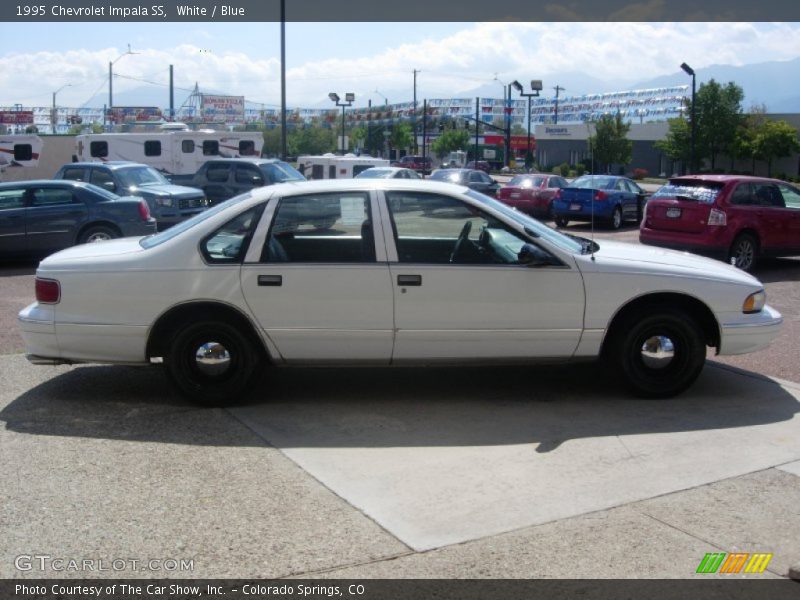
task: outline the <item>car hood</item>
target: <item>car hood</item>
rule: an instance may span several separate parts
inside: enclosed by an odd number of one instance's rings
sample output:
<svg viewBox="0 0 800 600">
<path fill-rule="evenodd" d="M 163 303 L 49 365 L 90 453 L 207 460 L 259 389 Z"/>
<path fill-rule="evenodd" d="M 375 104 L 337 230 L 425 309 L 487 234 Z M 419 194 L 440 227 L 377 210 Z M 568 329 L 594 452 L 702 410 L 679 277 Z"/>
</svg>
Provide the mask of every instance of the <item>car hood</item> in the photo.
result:
<svg viewBox="0 0 800 600">
<path fill-rule="evenodd" d="M 646 271 L 692 277 L 700 279 L 733 282 L 764 287 L 755 277 L 737 268 L 720 261 L 684 252 L 650 246 L 611 241 L 598 240 L 599 249 L 595 254 L 598 260 L 604 262 L 613 262 L 616 267 L 632 271 Z"/>
<path fill-rule="evenodd" d="M 68 248 L 50 255 L 40 262 L 40 267 L 49 267 L 78 260 L 93 259 L 102 259 L 108 257 L 117 257 L 121 255 L 143 252 L 144 250 L 140 244 L 141 237 L 130 237 L 93 243 L 82 244 Z"/>
<path fill-rule="evenodd" d="M 126 192 L 131 195 L 135 195 L 144 196 L 148 195 L 153 196 L 168 196 L 176 198 L 191 198 L 205 195 L 203 191 L 197 188 L 190 187 L 171 184 L 154 184 L 129 188 Z"/>
</svg>

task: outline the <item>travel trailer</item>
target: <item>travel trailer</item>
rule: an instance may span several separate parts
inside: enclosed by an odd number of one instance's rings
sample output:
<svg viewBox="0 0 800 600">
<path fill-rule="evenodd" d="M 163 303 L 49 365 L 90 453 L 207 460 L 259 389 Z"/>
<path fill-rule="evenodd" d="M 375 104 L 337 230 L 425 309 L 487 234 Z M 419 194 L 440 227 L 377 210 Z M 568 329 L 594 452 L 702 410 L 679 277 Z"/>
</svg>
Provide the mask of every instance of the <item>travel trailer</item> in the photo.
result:
<svg viewBox="0 0 800 600">
<path fill-rule="evenodd" d="M 41 138 L 35 135 L 30 135 L 20 134 L 18 135 L 0 135 L 0 174 L 8 167 L 37 167 L 42 150 L 43 143 Z"/>
<path fill-rule="evenodd" d="M 321 179 L 352 178 L 368 168 L 375 167 L 386 167 L 390 165 L 389 160 L 367 156 L 357 156 L 353 154 L 348 154 L 340 156 L 328 153 L 320 156 L 306 155 L 298 156 L 298 170 L 309 180 Z"/>
<path fill-rule="evenodd" d="M 157 169 L 166 175 L 192 175 L 209 159 L 221 157 L 260 157 L 264 136 L 259 132 L 229 132 L 225 131 L 176 129 L 167 127 L 154 132 L 138 133 L 113 133 L 85 134 L 76 136 L 76 157 L 78 161 L 130 161 L 147 164 Z"/>
</svg>

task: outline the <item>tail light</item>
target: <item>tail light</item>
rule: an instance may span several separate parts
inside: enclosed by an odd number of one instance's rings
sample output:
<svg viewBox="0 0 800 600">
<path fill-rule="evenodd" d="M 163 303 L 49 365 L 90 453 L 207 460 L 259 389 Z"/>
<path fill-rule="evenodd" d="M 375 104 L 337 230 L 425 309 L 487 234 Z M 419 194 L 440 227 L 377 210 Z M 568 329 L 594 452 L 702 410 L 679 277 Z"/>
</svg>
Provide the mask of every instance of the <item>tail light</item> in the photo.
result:
<svg viewBox="0 0 800 600">
<path fill-rule="evenodd" d="M 139 203 L 138 210 L 141 218 L 145 221 L 149 220 L 151 218 L 151 214 L 147 202 L 142 199 Z"/>
<path fill-rule="evenodd" d="M 554 199 L 561 199 L 562 195 L 562 191 L 563 190 L 559 189 L 555 192 Z"/>
<path fill-rule="evenodd" d="M 607 199 L 608 195 L 603 191 L 597 191 L 594 196 L 594 200 L 599 201 L 603 201 Z"/>
<path fill-rule="evenodd" d="M 35 278 L 35 286 L 36 300 L 41 303 L 50 304 L 57 304 L 60 300 L 60 283 L 56 280 L 40 278 Z"/>
<path fill-rule="evenodd" d="M 724 211 L 714 208 L 713 207 L 710 211 L 707 223 L 710 226 L 727 226 L 727 219 L 726 214 Z"/>
</svg>

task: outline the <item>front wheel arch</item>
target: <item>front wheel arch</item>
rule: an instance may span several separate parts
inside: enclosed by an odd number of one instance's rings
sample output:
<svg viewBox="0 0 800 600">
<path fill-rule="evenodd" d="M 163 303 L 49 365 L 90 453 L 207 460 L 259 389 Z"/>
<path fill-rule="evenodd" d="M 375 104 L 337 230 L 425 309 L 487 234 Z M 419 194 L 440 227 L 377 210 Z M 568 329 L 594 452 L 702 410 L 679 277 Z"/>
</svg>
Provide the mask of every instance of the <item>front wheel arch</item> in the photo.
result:
<svg viewBox="0 0 800 600">
<path fill-rule="evenodd" d="M 662 308 L 676 308 L 685 312 L 693 318 L 701 328 L 706 345 L 719 350 L 721 339 L 721 332 L 719 324 L 713 312 L 705 303 L 694 297 L 679 293 L 667 292 L 644 295 L 633 299 L 621 307 L 610 320 L 605 332 L 600 354 L 604 358 L 608 356 L 611 345 L 609 341 L 611 336 L 628 321 L 632 314 L 658 310 Z"/>
</svg>

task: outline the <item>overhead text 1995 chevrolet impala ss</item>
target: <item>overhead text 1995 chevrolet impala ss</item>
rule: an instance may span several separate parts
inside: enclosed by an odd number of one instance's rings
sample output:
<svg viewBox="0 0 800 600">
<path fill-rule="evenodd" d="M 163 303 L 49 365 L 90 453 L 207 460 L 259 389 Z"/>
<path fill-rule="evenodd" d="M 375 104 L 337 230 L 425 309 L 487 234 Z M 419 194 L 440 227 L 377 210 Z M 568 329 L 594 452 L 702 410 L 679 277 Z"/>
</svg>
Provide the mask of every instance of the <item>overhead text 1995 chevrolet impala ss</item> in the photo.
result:
<svg viewBox="0 0 800 600">
<path fill-rule="evenodd" d="M 223 404 L 240 398 L 267 365 L 310 364 L 421 364 L 604 358 L 617 369 L 635 394 L 651 397 L 670 397 L 690 387 L 704 366 L 707 345 L 724 354 L 740 354 L 764 348 L 780 330 L 781 314 L 765 304 L 764 287 L 751 275 L 717 261 L 661 249 L 566 236 L 482 194 L 457 185 L 436 182 L 376 179 L 288 183 L 255 190 L 216 206 L 159 234 L 72 247 L 42 260 L 36 274 L 36 301 L 18 314 L 30 360 L 37 364 L 93 362 L 129 364 L 163 363 L 179 391 L 205 404 Z"/>
</svg>

